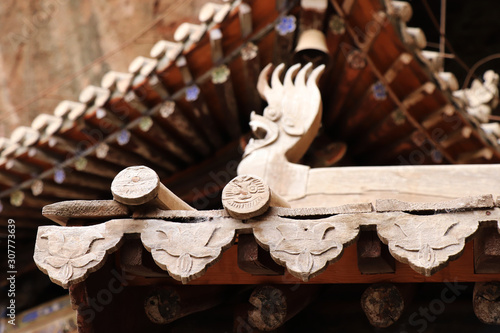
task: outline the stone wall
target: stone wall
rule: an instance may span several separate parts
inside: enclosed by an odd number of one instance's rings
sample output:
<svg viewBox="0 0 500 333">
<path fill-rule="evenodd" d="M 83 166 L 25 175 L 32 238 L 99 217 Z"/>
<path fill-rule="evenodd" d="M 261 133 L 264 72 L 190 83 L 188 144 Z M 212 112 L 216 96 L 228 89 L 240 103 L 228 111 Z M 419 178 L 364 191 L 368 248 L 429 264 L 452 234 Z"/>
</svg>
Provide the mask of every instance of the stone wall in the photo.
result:
<svg viewBox="0 0 500 333">
<path fill-rule="evenodd" d="M 0 136 L 9 136 L 12 130 L 19 125 L 28 125 L 38 113 L 52 113 L 55 106 L 63 99 L 76 100 L 82 88 L 89 84 L 100 85 L 101 76 L 109 70 L 126 71 L 131 60 L 140 55 L 149 56 L 149 51 L 156 41 L 163 39 L 171 39 L 176 27 L 184 21 L 197 22 L 198 11 L 203 0 L 35 0 L 6 0 L 0 2 Z"/>
</svg>

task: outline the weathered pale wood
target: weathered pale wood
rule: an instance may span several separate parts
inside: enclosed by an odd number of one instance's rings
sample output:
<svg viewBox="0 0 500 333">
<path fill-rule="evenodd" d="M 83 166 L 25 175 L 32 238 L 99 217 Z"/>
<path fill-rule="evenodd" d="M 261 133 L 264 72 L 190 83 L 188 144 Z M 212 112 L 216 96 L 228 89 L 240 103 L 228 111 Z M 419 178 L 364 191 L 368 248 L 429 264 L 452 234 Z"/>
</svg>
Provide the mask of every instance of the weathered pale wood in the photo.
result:
<svg viewBox="0 0 500 333">
<path fill-rule="evenodd" d="M 216 3 L 208 2 L 201 7 L 198 18 L 199 18 L 200 22 L 204 23 L 208 23 L 212 22 L 216 23 L 220 23 L 226 18 L 229 13 L 231 9 L 231 4 L 229 3 L 220 4 Z"/>
<path fill-rule="evenodd" d="M 131 213 L 128 207 L 112 200 L 94 200 L 90 201 L 78 200 L 73 201 L 65 201 L 44 206 L 41 214 L 46 217 L 62 225 L 66 225 L 70 219 L 95 220 L 103 220 L 117 218 L 124 218 L 130 216 Z"/>
<path fill-rule="evenodd" d="M 240 234 L 238 237 L 238 267 L 242 270 L 248 273 L 258 275 L 284 275 L 284 268 L 274 262 L 268 252 L 264 250 L 261 246 L 259 246 L 252 234 Z"/>
<path fill-rule="evenodd" d="M 426 37 L 422 29 L 414 27 L 407 27 L 406 29 L 402 30 L 403 34 L 403 38 L 405 42 L 420 49 L 424 49 L 426 47 L 427 43 Z"/>
<path fill-rule="evenodd" d="M 433 202 L 453 199 L 458 197 L 483 195 L 487 193 L 497 196 L 500 184 L 496 182 L 500 168 L 496 165 L 437 165 L 435 166 L 399 166 L 377 167 L 344 167 L 311 169 L 308 174 L 305 191 L 292 195 L 283 192 L 279 193 L 294 207 L 301 207 L 328 206 L 331 201 L 340 204 L 362 202 L 374 202 L 378 199 L 386 199 L 397 198 L 402 201 Z M 328 187 L 323 184 L 333 184 Z M 264 180 L 269 184 L 269 180 Z"/>
<path fill-rule="evenodd" d="M 371 325 L 378 328 L 385 328 L 391 326 L 400 318 L 405 306 L 403 296 L 395 285 L 391 284 L 378 284 L 368 287 L 361 296 L 361 307 L 363 310 Z"/>
<path fill-rule="evenodd" d="M 230 221 L 221 221 L 217 224 L 213 223 L 192 223 L 186 224 L 172 223 L 156 220 L 148 220 L 145 230 L 141 232 L 141 239 L 144 245 L 151 253 L 155 261 L 162 269 L 167 270 L 172 277 L 184 284 L 204 274 L 207 268 L 219 260 L 223 251 L 227 250 L 233 243 L 235 236 L 235 230 Z"/>
<path fill-rule="evenodd" d="M 403 211 L 408 212 L 444 212 L 469 210 L 481 208 L 491 208 L 495 207 L 495 201 L 492 195 L 484 195 L 480 196 L 461 198 L 449 201 L 430 203 L 412 203 L 404 202 L 394 199 L 377 200 L 376 205 L 376 211 L 381 212 Z"/>
<path fill-rule="evenodd" d="M 474 312 L 480 321 L 487 324 L 494 325 L 500 325 L 500 282 L 496 281 L 492 282 L 476 282 L 474 286 L 473 299 L 473 306 Z"/>
<path fill-rule="evenodd" d="M 161 183 L 157 174 L 150 168 L 143 166 L 134 166 L 122 170 L 114 179 L 111 185 L 111 189 L 114 199 L 119 202 L 124 204 L 133 206 L 151 203 L 162 209 L 183 210 L 192 210 L 194 209 L 179 198 Z"/>
<path fill-rule="evenodd" d="M 264 214 L 270 206 L 279 207 L 291 207 L 285 200 L 275 193 L 267 186 L 263 180 L 256 176 L 240 175 L 229 182 L 224 188 L 222 195 L 222 203 L 224 207 L 231 216 L 238 219 L 249 219 Z"/>
<path fill-rule="evenodd" d="M 464 105 L 468 113 L 479 120 L 480 122 L 485 123 L 489 122 L 488 118 L 491 113 L 492 109 L 498 105 L 499 97 L 498 82 L 499 84 L 499 75 L 491 70 L 487 70 L 483 76 L 484 81 L 483 83 L 476 79 L 472 82 L 471 87 L 467 89 L 454 91 L 453 96 Z"/>
<path fill-rule="evenodd" d="M 413 14 L 413 10 L 410 3 L 409 2 L 401 1 L 390 1 L 390 5 L 388 9 L 388 13 L 397 17 L 404 23 L 408 22 L 411 18 Z"/>
<path fill-rule="evenodd" d="M 35 247 L 34 260 L 40 270 L 49 275 L 52 281 L 66 288 L 79 282 L 84 281 L 88 274 L 100 268 L 105 262 L 105 256 L 116 249 L 119 242 L 124 232 L 113 228 L 106 228 L 106 223 L 93 226 L 87 227 L 74 227 L 64 228 L 48 226 L 39 228 Z"/>
<path fill-rule="evenodd" d="M 245 149 L 244 157 L 238 168 L 238 174 L 249 174 L 258 176 L 265 180 L 268 185 L 281 195 L 292 192 L 304 194 L 308 167 L 296 163 L 302 157 L 319 130 L 321 118 L 321 97 L 316 84 L 325 66 L 316 67 L 306 79 L 306 74 L 313 65 L 309 64 L 300 69 L 300 65 L 294 65 L 288 70 L 282 84 L 280 77 L 285 65 L 281 64 L 273 72 L 270 87 L 267 81 L 272 68 L 269 64 L 260 74 L 258 87 L 259 92 L 269 103 L 262 116 L 252 113 L 250 125 L 256 137 L 249 142 Z M 289 186 L 289 179 L 294 179 L 294 186 Z"/>
</svg>

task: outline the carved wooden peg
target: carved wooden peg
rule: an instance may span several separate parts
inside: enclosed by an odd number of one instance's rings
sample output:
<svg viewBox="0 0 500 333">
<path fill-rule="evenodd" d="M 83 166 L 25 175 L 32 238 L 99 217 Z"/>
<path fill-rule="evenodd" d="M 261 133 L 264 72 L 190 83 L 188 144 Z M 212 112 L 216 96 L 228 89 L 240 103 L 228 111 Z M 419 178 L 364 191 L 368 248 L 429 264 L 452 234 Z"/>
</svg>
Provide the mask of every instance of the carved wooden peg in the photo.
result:
<svg viewBox="0 0 500 333">
<path fill-rule="evenodd" d="M 17 143 L 25 147 L 34 145 L 38 141 L 40 137 L 40 133 L 37 130 L 30 127 L 24 126 L 19 126 L 13 131 L 11 135 L 10 140 L 12 143 Z"/>
<path fill-rule="evenodd" d="M 86 105 L 82 103 L 66 100 L 61 102 L 60 102 L 54 110 L 54 115 L 58 117 L 65 118 L 68 116 L 70 112 L 76 109 L 80 109 L 83 111 L 82 112 L 86 109 Z"/>
<path fill-rule="evenodd" d="M 226 3 L 224 4 L 220 4 L 208 2 L 209 3 L 204 4 L 201 9 L 198 17 L 201 23 L 208 23 L 212 21 L 216 23 L 221 23 L 229 13 L 231 9 L 231 4 Z"/>
<path fill-rule="evenodd" d="M 157 174 L 150 168 L 143 166 L 133 166 L 122 170 L 114 179 L 111 185 L 111 189 L 114 199 L 121 203 L 134 206 L 148 203 L 152 203 L 159 208 L 169 210 L 195 210 L 169 190 L 161 183 Z"/>
<path fill-rule="evenodd" d="M 94 104 L 97 106 L 104 106 L 110 97 L 111 93 L 110 90 L 100 87 L 91 85 L 86 87 L 80 94 L 79 101 L 87 105 Z"/>
<path fill-rule="evenodd" d="M 422 49 L 426 47 L 427 43 L 426 37 L 422 29 L 413 27 L 407 27 L 403 32 L 403 37 L 405 42 L 416 47 L 420 49 Z"/>
<path fill-rule="evenodd" d="M 31 125 L 32 128 L 45 135 L 50 136 L 54 134 L 61 128 L 62 124 L 62 118 L 48 114 L 39 114 L 33 121 Z"/>
<path fill-rule="evenodd" d="M 164 40 L 159 40 L 153 47 L 150 52 L 150 56 L 159 60 L 162 58 L 166 57 L 168 61 L 173 61 L 182 53 L 183 45 L 182 43 L 168 41 Z"/>
<path fill-rule="evenodd" d="M 199 25 L 185 22 L 180 25 L 177 29 L 174 34 L 174 40 L 178 42 L 186 42 L 195 43 L 201 40 L 206 30 L 206 25 Z"/>
<path fill-rule="evenodd" d="M 406 23 L 410 20 L 413 14 L 413 11 L 410 3 L 405 1 L 391 1 L 392 8 L 389 8 L 389 14 L 393 15 L 397 17 L 402 21 Z"/>
<path fill-rule="evenodd" d="M 101 81 L 101 86 L 106 89 L 113 91 L 117 91 L 121 93 L 126 93 L 130 86 L 133 78 L 133 74 L 114 71 L 108 71 L 103 77 Z"/>
<path fill-rule="evenodd" d="M 232 217 L 243 220 L 249 219 L 264 214 L 270 206 L 279 207 L 290 207 L 290 205 L 282 198 L 271 190 L 263 180 L 257 176 L 247 175 L 240 175 L 231 180 L 224 188 L 222 194 L 222 203 L 224 207 Z"/>
</svg>

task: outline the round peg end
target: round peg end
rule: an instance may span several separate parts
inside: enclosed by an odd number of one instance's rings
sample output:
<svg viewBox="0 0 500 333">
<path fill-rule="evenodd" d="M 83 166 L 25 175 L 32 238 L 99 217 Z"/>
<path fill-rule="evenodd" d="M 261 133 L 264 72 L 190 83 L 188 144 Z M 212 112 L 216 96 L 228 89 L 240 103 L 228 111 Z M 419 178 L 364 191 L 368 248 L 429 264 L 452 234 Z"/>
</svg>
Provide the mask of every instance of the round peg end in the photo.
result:
<svg viewBox="0 0 500 333">
<path fill-rule="evenodd" d="M 156 198 L 160 187 L 160 180 L 155 171 L 145 166 L 133 166 L 122 170 L 114 179 L 111 185 L 111 191 L 115 200 L 123 204 L 130 205 L 139 205 L 144 204 Z"/>
<path fill-rule="evenodd" d="M 271 199 L 271 191 L 268 185 L 260 178 L 256 176 L 244 175 L 240 175 L 231 180 L 224 188 L 222 194 L 222 203 L 224 207 L 231 216 L 238 219 L 249 219 L 253 217 L 261 215 L 266 212 L 270 205 Z"/>
</svg>

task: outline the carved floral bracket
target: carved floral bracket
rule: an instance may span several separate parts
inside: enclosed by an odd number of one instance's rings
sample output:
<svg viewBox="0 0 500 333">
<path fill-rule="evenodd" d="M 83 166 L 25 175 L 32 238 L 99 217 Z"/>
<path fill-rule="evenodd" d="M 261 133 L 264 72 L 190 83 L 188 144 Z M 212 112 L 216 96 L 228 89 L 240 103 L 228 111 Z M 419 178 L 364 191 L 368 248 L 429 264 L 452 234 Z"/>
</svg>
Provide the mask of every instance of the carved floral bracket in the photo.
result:
<svg viewBox="0 0 500 333">
<path fill-rule="evenodd" d="M 237 233 L 253 232 L 258 243 L 268 251 L 276 262 L 286 267 L 292 275 L 306 282 L 324 271 L 328 265 L 340 259 L 344 248 L 354 241 L 362 228 L 375 227 L 381 240 L 388 245 L 390 252 L 398 261 L 409 264 L 415 271 L 429 277 L 462 254 L 466 242 L 474 235 L 481 223 L 495 221 L 500 225 L 500 208 L 496 207 L 491 195 L 472 198 L 466 198 L 439 205 L 447 209 L 432 208 L 432 204 L 421 204 L 413 205 L 401 202 L 392 203 L 400 211 L 390 211 L 387 201 L 378 202 L 381 211 L 374 210 L 370 204 L 348 205 L 330 208 L 293 209 L 289 208 L 271 207 L 265 214 L 246 220 L 234 219 L 225 210 L 209 211 L 168 211 L 157 209 L 136 213 L 133 219 L 118 219 L 87 227 L 68 227 L 44 226 L 39 228 L 35 250 L 35 262 L 42 271 L 49 275 L 52 281 L 64 287 L 80 282 L 103 265 L 106 255 L 116 250 L 125 234 L 139 234 L 146 249 L 151 252 L 155 262 L 175 279 L 185 283 L 203 275 L 207 268 L 218 261 L 224 251 L 231 247 Z M 431 215 L 422 215 L 426 207 L 434 209 Z"/>
</svg>

